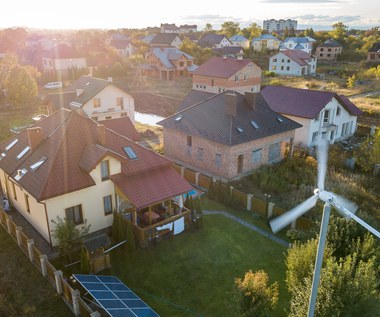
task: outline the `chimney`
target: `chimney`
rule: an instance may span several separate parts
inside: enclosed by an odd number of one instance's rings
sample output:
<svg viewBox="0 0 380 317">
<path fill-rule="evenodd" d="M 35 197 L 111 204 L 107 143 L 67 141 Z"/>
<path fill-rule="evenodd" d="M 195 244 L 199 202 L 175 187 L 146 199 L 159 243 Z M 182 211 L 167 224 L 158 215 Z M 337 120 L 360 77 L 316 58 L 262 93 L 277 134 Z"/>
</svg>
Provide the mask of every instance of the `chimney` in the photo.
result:
<svg viewBox="0 0 380 317">
<path fill-rule="evenodd" d="M 233 93 L 229 93 L 225 94 L 225 113 L 234 117 L 236 117 L 237 113 L 237 96 Z"/>
<path fill-rule="evenodd" d="M 42 142 L 44 139 L 43 133 L 43 129 L 40 127 L 34 127 L 30 128 L 27 128 L 27 132 L 29 144 L 31 151 L 32 151 L 38 147 Z"/>
<path fill-rule="evenodd" d="M 256 106 L 256 101 L 257 93 L 249 92 L 245 92 L 245 94 L 244 96 L 245 100 L 248 104 L 251 109 L 254 110 Z"/>
<path fill-rule="evenodd" d="M 98 124 L 97 126 L 98 142 L 100 145 L 105 146 L 106 140 L 105 131 L 106 133 L 105 128 L 106 127 L 102 124 Z"/>
<path fill-rule="evenodd" d="M 82 89 L 76 89 L 76 95 L 77 97 L 81 95 L 82 93 L 83 95 L 84 90 Z"/>
<path fill-rule="evenodd" d="M 113 78 L 112 77 L 108 77 L 108 82 L 113 82 Z"/>
</svg>

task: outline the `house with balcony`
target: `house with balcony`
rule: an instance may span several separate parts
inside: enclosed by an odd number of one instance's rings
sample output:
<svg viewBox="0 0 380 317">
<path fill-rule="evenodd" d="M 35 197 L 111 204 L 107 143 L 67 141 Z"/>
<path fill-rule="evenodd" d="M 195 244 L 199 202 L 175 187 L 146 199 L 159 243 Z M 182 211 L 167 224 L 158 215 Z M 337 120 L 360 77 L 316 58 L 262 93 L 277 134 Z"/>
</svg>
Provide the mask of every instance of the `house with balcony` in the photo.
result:
<svg viewBox="0 0 380 317">
<path fill-rule="evenodd" d="M 252 47 L 254 51 L 276 50 L 279 50 L 280 45 L 281 41 L 271 34 L 264 34 L 259 37 L 255 38 L 252 39 L 251 44 Z"/>
<path fill-rule="evenodd" d="M 125 88 L 120 85 L 113 83 L 112 78 L 106 80 L 89 76 L 82 76 L 72 84 L 64 88 L 62 92 L 48 94 L 47 99 L 47 105 L 48 113 L 52 115 L 58 108 L 75 109 L 81 108 L 84 113 L 95 121 L 100 121 L 124 117 L 129 117 L 134 124 L 134 101 L 132 96 L 127 92 Z"/>
<path fill-rule="evenodd" d="M 357 127 L 357 117 L 362 114 L 361 110 L 356 107 L 348 98 L 343 95 L 339 95 L 333 92 L 312 90 L 278 86 L 265 86 L 261 92 L 263 97 L 272 110 L 302 125 L 302 128 L 296 130 L 294 140 L 294 144 L 307 147 L 311 147 L 315 145 L 318 140 L 328 140 L 332 143 L 344 140 L 354 135 Z"/>
<path fill-rule="evenodd" d="M 285 150 L 288 145 L 291 149 L 295 131 L 301 125 L 271 110 L 260 93 L 253 93 L 247 92 L 243 95 L 229 90 L 219 94 L 193 90 L 188 96 L 177 113 L 157 123 L 163 126 L 165 156 L 176 163 L 207 175 L 225 180 L 238 179 L 249 174 L 255 169 L 264 164 L 269 164 L 277 162 L 283 159 L 285 155 Z"/>
<path fill-rule="evenodd" d="M 201 65 L 200 65 L 198 69 L 193 72 L 193 89 L 215 93 L 220 93 L 229 90 L 236 91 L 240 93 L 249 92 L 259 92 L 261 83 L 261 68 L 254 63 L 249 59 L 237 58 L 225 57 L 218 57 L 214 56 L 209 59 Z"/>
<path fill-rule="evenodd" d="M 311 53 L 313 48 L 313 44 L 317 41 L 315 39 L 308 37 L 288 37 L 281 43 L 280 48 L 280 50 L 296 50 L 303 51 L 307 53 Z"/>
<path fill-rule="evenodd" d="M 0 186 L 9 203 L 39 232 L 41 236 L 54 247 L 58 243 L 53 234 L 55 227 L 54 220 L 66 218 L 81 227 L 84 223 L 90 224 L 90 233 L 98 232 L 110 227 L 113 221 L 113 212 L 119 212 L 133 224 L 133 228 L 137 241 L 143 246 L 163 233 L 162 227 L 169 225 L 164 232 L 179 233 L 185 229 L 190 220 L 190 211 L 183 207 L 183 194 L 193 189 L 172 167 L 172 163 L 160 155 L 107 128 L 91 119 L 80 114 L 80 110 L 72 110 L 60 109 L 50 116 L 43 119 L 16 135 L 0 143 Z"/>
<path fill-rule="evenodd" d="M 367 55 L 367 61 L 375 63 L 379 63 L 380 61 L 380 42 L 376 42 L 378 43 L 374 43 L 372 47 L 368 50 Z"/>
<path fill-rule="evenodd" d="M 149 51 L 146 55 L 145 59 L 145 63 L 142 67 L 142 72 L 149 77 L 158 78 L 162 80 L 173 80 L 180 77 L 187 77 L 198 67 L 193 62 L 194 58 L 190 55 L 176 48 L 172 47 L 170 48 L 154 48 Z"/>
<path fill-rule="evenodd" d="M 317 58 L 313 55 L 300 50 L 282 50 L 277 53 L 271 56 L 269 60 L 269 70 L 277 74 L 281 75 L 290 76 L 294 76 L 315 75 L 317 66 Z"/>
<path fill-rule="evenodd" d="M 224 35 L 222 34 L 211 33 L 207 33 L 200 38 L 198 42 L 198 45 L 204 48 L 221 48 L 227 46 L 233 46 L 232 42 Z"/>
<path fill-rule="evenodd" d="M 328 39 L 323 43 L 316 48 L 316 52 L 315 54 L 318 59 L 318 60 L 333 61 L 333 62 L 337 61 L 337 57 L 342 53 L 342 50 L 343 46 L 339 43 L 336 41 L 332 39 Z"/>
</svg>

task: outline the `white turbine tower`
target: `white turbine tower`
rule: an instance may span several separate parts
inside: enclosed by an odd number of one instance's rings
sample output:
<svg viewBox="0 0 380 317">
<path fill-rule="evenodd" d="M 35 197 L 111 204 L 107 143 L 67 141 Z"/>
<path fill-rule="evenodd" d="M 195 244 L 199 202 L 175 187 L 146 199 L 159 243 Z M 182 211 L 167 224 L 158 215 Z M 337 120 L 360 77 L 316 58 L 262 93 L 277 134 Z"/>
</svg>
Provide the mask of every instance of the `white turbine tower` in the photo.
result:
<svg viewBox="0 0 380 317">
<path fill-rule="evenodd" d="M 327 170 L 328 146 L 327 142 L 322 141 L 318 145 L 317 155 L 318 163 L 318 188 L 314 190 L 314 195 L 282 215 L 270 221 L 270 225 L 273 232 L 277 232 L 284 228 L 301 216 L 316 205 L 318 199 L 324 202 L 324 206 L 316 258 L 311 293 L 309 303 L 308 317 L 313 317 L 317 298 L 318 286 L 321 270 L 324 250 L 331 208 L 332 205 L 340 214 L 349 219 L 353 219 L 369 231 L 379 238 L 380 238 L 380 232 L 375 229 L 354 214 L 358 207 L 347 199 L 332 192 L 330 192 L 324 189 L 325 178 Z"/>
</svg>

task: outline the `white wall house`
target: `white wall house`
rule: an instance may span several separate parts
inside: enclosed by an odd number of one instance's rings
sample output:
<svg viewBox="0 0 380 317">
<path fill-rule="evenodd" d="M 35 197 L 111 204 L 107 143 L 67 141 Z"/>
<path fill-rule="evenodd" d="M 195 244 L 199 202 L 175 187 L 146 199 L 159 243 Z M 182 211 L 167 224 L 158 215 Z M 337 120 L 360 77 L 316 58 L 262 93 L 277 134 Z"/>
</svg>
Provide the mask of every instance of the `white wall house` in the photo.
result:
<svg viewBox="0 0 380 317">
<path fill-rule="evenodd" d="M 271 56 L 269 62 L 269 71 L 272 71 L 280 75 L 292 76 L 315 75 L 317 66 L 317 58 L 311 54 L 300 51 L 290 50 L 284 50 L 277 53 Z"/>
<path fill-rule="evenodd" d="M 275 86 L 267 86 L 262 89 L 262 94 L 272 110 L 278 112 L 292 120 L 302 124 L 302 128 L 297 129 L 295 133 L 294 144 L 309 147 L 314 146 L 319 139 L 327 140 L 331 143 L 349 138 L 355 133 L 357 125 L 357 118 L 362 112 L 345 96 L 330 92 Z"/>
<path fill-rule="evenodd" d="M 279 50 L 283 49 L 298 50 L 303 51 L 307 53 L 311 53 L 313 46 L 313 45 L 316 41 L 316 40 L 309 37 L 287 37 L 282 43 Z"/>
</svg>

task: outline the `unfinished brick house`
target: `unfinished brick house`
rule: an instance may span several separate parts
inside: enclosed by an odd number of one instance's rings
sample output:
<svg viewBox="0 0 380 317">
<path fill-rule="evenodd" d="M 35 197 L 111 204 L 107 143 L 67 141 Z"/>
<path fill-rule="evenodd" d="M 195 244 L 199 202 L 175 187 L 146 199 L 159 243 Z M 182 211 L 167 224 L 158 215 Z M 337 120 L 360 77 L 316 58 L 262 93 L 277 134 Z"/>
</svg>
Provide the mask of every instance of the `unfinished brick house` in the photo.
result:
<svg viewBox="0 0 380 317">
<path fill-rule="evenodd" d="M 178 164 L 203 173 L 207 175 L 228 180 L 237 179 L 250 173 L 254 169 L 262 165 L 278 162 L 284 158 L 287 143 L 291 145 L 297 128 L 301 127 L 301 125 L 271 110 L 266 103 L 260 93 L 253 93 L 247 92 L 243 95 L 239 93 L 228 91 L 216 95 L 208 92 L 192 90 L 182 104 L 180 111 L 158 123 L 164 127 L 164 149 L 166 157 Z"/>
</svg>

